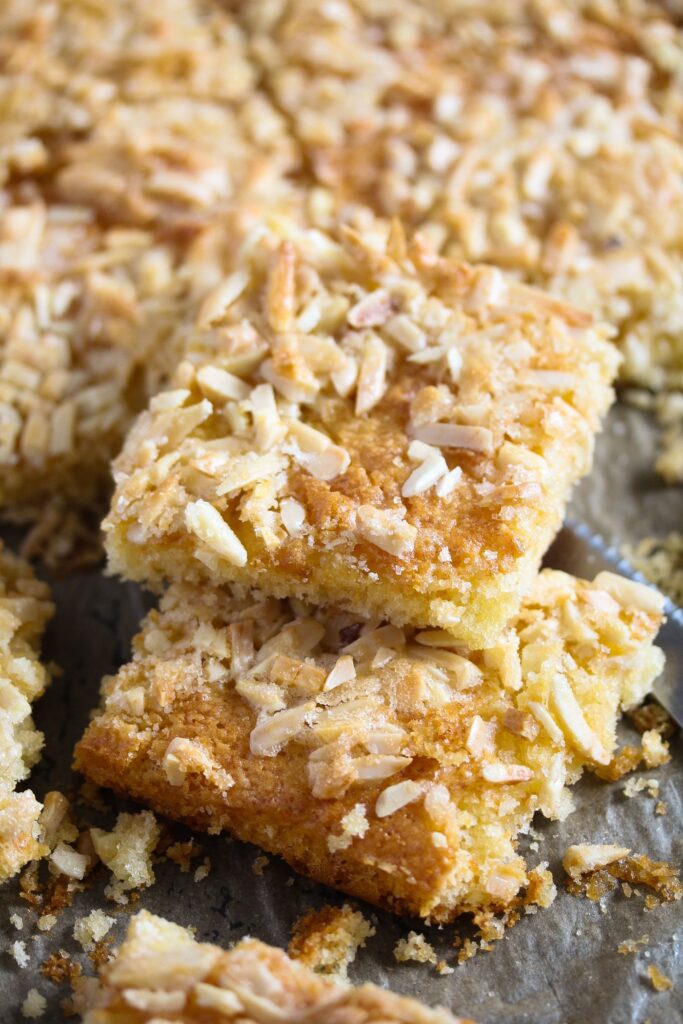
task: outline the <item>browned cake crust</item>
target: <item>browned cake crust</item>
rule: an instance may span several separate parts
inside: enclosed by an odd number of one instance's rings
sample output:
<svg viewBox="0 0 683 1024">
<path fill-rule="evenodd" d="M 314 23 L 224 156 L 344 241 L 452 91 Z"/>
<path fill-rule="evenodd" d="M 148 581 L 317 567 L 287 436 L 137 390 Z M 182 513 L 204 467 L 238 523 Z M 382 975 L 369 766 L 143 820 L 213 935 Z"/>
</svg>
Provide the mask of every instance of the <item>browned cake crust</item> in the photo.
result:
<svg viewBox="0 0 683 1024">
<path fill-rule="evenodd" d="M 469 1024 L 444 1009 L 430 1009 L 415 1001 L 367 983 L 357 988 L 331 982 L 288 958 L 284 952 L 252 939 L 244 939 L 228 952 L 213 945 L 198 943 L 187 930 L 142 910 L 131 920 L 126 938 L 113 960 L 102 968 L 100 988 L 89 991 L 82 1008 L 84 1024 L 140 1024 L 164 1021 L 186 1024 L 215 1024 L 232 1021 L 242 1024 L 272 1024 L 276 1021 L 304 1021 L 308 1024 Z"/>
<path fill-rule="evenodd" d="M 444 628 L 472 648 L 491 643 L 517 609 L 562 518 L 571 484 L 590 468 L 594 435 L 610 402 L 617 357 L 604 332 L 585 315 L 538 292 L 505 281 L 498 270 L 440 260 L 418 243 L 409 246 L 398 225 L 362 236 L 344 229 L 327 234 L 275 218 L 249 234 L 236 270 L 205 297 L 170 391 L 157 396 L 135 425 L 115 466 L 116 491 L 105 527 L 111 568 L 126 577 L 158 584 L 163 578 L 211 583 L 242 582 L 277 597 L 290 596 L 346 608 L 362 616 Z"/>
<path fill-rule="evenodd" d="M 38 650 L 43 631 L 54 610 L 47 586 L 36 579 L 28 564 L 4 551 L 0 543 L 0 882 L 14 874 L 29 860 L 41 854 L 44 848 L 39 840 L 38 819 L 42 807 L 30 791 L 15 793 L 15 786 L 28 776 L 31 767 L 38 760 L 43 743 L 43 735 L 35 729 L 31 715 L 31 703 L 41 695 L 48 683 L 48 675 L 38 658 Z"/>
<path fill-rule="evenodd" d="M 134 660 L 103 685 L 103 706 L 76 749 L 76 767 L 90 779 L 138 799 L 160 812 L 210 832 L 226 830 L 282 856 L 298 871 L 390 909 L 448 920 L 460 911 L 505 908 L 528 879 L 524 862 L 515 852 L 515 837 L 538 809 L 550 817 L 563 817 L 572 805 L 564 785 L 577 779 L 584 765 L 609 762 L 619 708 L 640 701 L 662 665 L 661 651 L 651 645 L 662 615 L 658 593 L 604 573 L 591 585 L 558 572 L 544 571 L 516 621 L 495 648 L 471 654 L 453 647 L 448 634 L 365 624 L 345 613 L 313 612 L 297 603 L 239 601 L 227 592 L 175 584 L 164 597 L 161 612 L 151 612 L 134 644 Z"/>
</svg>

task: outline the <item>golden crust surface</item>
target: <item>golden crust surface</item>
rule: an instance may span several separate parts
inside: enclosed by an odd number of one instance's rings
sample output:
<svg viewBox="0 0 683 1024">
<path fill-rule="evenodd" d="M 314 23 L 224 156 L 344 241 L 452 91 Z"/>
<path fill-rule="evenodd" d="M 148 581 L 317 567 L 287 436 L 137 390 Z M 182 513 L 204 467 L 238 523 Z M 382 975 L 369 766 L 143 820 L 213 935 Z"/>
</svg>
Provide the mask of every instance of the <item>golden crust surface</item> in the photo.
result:
<svg viewBox="0 0 683 1024">
<path fill-rule="evenodd" d="M 115 466 L 116 492 L 105 525 L 112 569 L 130 578 L 158 583 L 161 579 L 247 583 L 277 597 L 294 595 L 316 603 L 342 605 L 362 615 L 445 628 L 470 647 L 490 644 L 516 610 L 560 521 L 571 485 L 590 467 L 594 434 L 609 403 L 617 357 L 604 332 L 585 315 L 545 295 L 505 280 L 498 270 L 439 259 L 417 242 L 408 244 L 398 224 L 363 236 L 345 229 L 327 234 L 275 218 L 247 235 L 236 269 L 204 297 L 170 391 L 157 396 L 135 425 Z"/>
<path fill-rule="evenodd" d="M 221 1024 L 232 1020 L 245 1024 L 269 1024 L 276 1020 L 304 1020 L 309 1024 L 469 1024 L 445 1009 L 430 1009 L 415 1001 L 368 983 L 356 988 L 333 983 L 291 959 L 280 950 L 252 939 L 244 939 L 227 952 L 214 945 L 198 943 L 186 929 L 143 911 L 132 918 L 127 935 L 115 958 L 101 969 L 101 987 L 91 995 L 83 1012 L 84 1024 L 143 1024 L 161 1019 L 186 1024 Z"/>
<path fill-rule="evenodd" d="M 31 717 L 31 703 L 41 695 L 48 683 L 48 675 L 38 658 L 38 650 L 44 627 L 54 611 L 47 586 L 36 579 L 28 564 L 4 551 L 0 545 L 0 882 L 9 877 L 27 862 L 43 852 L 42 844 L 38 840 L 38 819 L 41 807 L 31 792 L 14 793 L 16 785 L 27 777 L 32 766 L 38 759 L 43 743 L 42 734 L 36 730 Z"/>
<path fill-rule="evenodd" d="M 572 806 L 566 789 L 586 764 L 607 763 L 613 749 L 619 707 L 640 701 L 661 667 L 661 652 L 651 645 L 662 615 L 657 593 L 603 573 L 592 585 L 557 572 L 543 571 L 517 619 L 495 648 L 471 654 L 453 647 L 448 634 L 363 623 L 347 613 L 317 612 L 271 600 L 257 603 L 189 585 L 172 586 L 135 641 L 133 661 L 104 683 L 102 708 L 76 749 L 76 767 L 95 783 L 112 787 L 196 828 L 228 831 L 283 857 L 298 871 L 377 904 L 443 921 L 468 910 L 505 908 L 527 881 L 526 865 L 515 852 L 515 838 L 537 811 L 562 818 Z"/>
</svg>

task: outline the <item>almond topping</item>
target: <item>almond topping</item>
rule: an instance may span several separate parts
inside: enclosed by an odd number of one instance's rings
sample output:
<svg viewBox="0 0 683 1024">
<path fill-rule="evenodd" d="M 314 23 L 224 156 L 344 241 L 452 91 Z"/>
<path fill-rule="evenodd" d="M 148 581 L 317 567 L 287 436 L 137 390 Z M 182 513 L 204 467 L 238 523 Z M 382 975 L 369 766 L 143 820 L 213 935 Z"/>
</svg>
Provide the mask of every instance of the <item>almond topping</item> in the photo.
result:
<svg viewBox="0 0 683 1024">
<path fill-rule="evenodd" d="M 350 464 L 350 456 L 344 448 L 331 444 L 321 453 L 303 453 L 295 456 L 297 462 L 313 476 L 317 479 L 324 481 L 329 481 L 346 472 Z"/>
<path fill-rule="evenodd" d="M 555 743 L 564 745 L 564 734 L 553 718 L 548 709 L 538 702 L 530 701 L 527 705 L 528 710 L 545 730 L 550 737 Z"/>
<path fill-rule="evenodd" d="M 586 721 L 580 706 L 566 678 L 560 675 L 556 675 L 551 684 L 551 698 L 562 727 L 577 748 L 593 761 L 602 764 L 609 764 L 610 756 Z"/>
<path fill-rule="evenodd" d="M 281 244 L 269 275 L 266 297 L 266 313 L 268 321 L 273 330 L 277 332 L 284 332 L 291 326 L 296 310 L 296 252 L 291 242 L 286 241 Z"/>
<path fill-rule="evenodd" d="M 371 754 L 366 756 L 354 758 L 353 765 L 359 780 L 364 781 L 380 780 L 391 776 L 409 766 L 412 761 L 412 757 L 377 754 Z"/>
<path fill-rule="evenodd" d="M 306 521 L 306 513 L 304 507 L 295 498 L 284 498 L 280 504 L 280 512 L 283 525 L 289 536 L 294 537 L 300 536 L 303 527 Z"/>
<path fill-rule="evenodd" d="M 499 762 L 484 765 L 481 772 L 484 779 L 489 782 L 496 784 L 515 783 L 517 782 L 528 781 L 533 777 L 533 773 L 530 768 L 519 764 L 511 764 Z"/>
<path fill-rule="evenodd" d="M 204 366 L 196 373 L 196 379 L 204 394 L 212 400 L 243 400 L 250 394 L 250 387 L 238 377 L 216 366 Z"/>
<path fill-rule="evenodd" d="M 377 337 L 373 335 L 366 340 L 357 383 L 355 412 L 357 416 L 361 416 L 373 409 L 383 396 L 386 389 L 387 349 L 384 343 Z"/>
<path fill-rule="evenodd" d="M 493 435 L 491 430 L 485 427 L 448 423 L 427 423 L 420 425 L 411 425 L 410 432 L 412 437 L 425 443 L 439 447 L 460 448 L 487 453 L 491 453 L 493 449 Z"/>
<path fill-rule="evenodd" d="M 393 556 L 403 558 L 412 553 L 417 533 L 417 529 L 400 517 L 399 513 L 388 510 L 378 509 L 370 505 L 361 505 L 358 510 L 357 532 L 361 537 Z"/>
<path fill-rule="evenodd" d="M 315 703 L 311 701 L 292 708 L 279 711 L 272 715 L 262 718 L 251 732 L 250 741 L 250 751 L 257 756 L 276 756 L 285 744 L 299 734 L 302 729 L 311 719 L 315 711 Z"/>
<path fill-rule="evenodd" d="M 249 284 L 250 276 L 246 271 L 240 270 L 231 275 L 209 293 L 201 304 L 197 319 L 197 326 L 201 329 L 210 328 L 222 321 L 231 305 L 239 298 Z"/>
<path fill-rule="evenodd" d="M 383 289 L 379 289 L 366 295 L 348 311 L 347 320 L 352 327 L 364 328 L 384 325 L 392 312 L 392 299 L 389 293 Z"/>
<path fill-rule="evenodd" d="M 189 530 L 196 536 L 208 547 L 232 564 L 240 567 L 245 565 L 247 561 L 247 552 L 238 537 L 216 509 L 207 501 L 200 499 L 186 506 L 185 515 L 185 522 Z"/>
<path fill-rule="evenodd" d="M 492 753 L 495 749 L 495 740 L 497 729 L 496 723 L 484 721 L 479 715 L 475 715 L 471 723 L 468 733 L 465 745 L 469 752 L 475 757 L 480 757 L 486 753 Z"/>
<path fill-rule="evenodd" d="M 401 493 L 403 497 L 410 497 L 418 495 L 427 491 L 443 477 L 448 471 L 448 465 L 441 454 L 429 457 L 412 472 L 402 486 Z"/>
<path fill-rule="evenodd" d="M 622 577 L 616 574 L 604 571 L 598 574 L 593 581 L 593 586 L 609 593 L 620 606 L 641 611 L 654 616 L 662 616 L 666 599 L 654 588 Z"/>
<path fill-rule="evenodd" d="M 411 780 L 404 780 L 387 788 L 380 793 L 375 805 L 375 812 L 378 818 L 388 817 L 403 807 L 419 799 L 423 791 L 419 783 Z"/>
<path fill-rule="evenodd" d="M 629 848 L 608 844 L 577 844 L 568 847 L 563 858 L 563 866 L 568 875 L 575 878 L 583 874 L 606 866 L 624 858 L 630 853 Z"/>
<path fill-rule="evenodd" d="M 323 687 L 323 691 L 329 691 L 357 677 L 353 658 L 349 655 L 342 655 L 337 661 L 327 677 Z"/>
</svg>

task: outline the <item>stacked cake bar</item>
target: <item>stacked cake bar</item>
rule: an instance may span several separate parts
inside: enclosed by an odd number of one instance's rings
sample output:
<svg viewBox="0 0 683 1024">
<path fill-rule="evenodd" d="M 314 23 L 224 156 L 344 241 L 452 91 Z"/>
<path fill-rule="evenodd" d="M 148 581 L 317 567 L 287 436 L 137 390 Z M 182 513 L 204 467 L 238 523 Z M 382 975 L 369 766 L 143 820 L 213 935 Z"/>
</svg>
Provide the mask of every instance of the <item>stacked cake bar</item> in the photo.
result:
<svg viewBox="0 0 683 1024">
<path fill-rule="evenodd" d="M 6 553 L 0 548 L 0 883 L 14 874 L 28 861 L 42 855 L 44 848 L 40 841 L 38 820 L 41 806 L 30 791 L 15 792 L 17 783 L 23 781 L 38 758 L 43 744 L 43 735 L 35 728 L 31 715 L 31 703 L 41 695 L 48 682 L 47 672 L 38 659 L 38 649 L 43 630 L 53 611 L 47 586 L 36 579 L 26 563 Z"/>
<path fill-rule="evenodd" d="M 616 352 L 587 314 L 482 267 L 440 258 L 394 223 L 389 230 L 309 229 L 276 217 L 246 236 L 236 267 L 201 300 L 170 388 L 157 395 L 134 425 L 115 467 L 116 489 L 105 527 L 113 570 L 167 591 L 134 642 L 134 659 L 103 686 L 103 704 L 76 750 L 76 765 L 89 779 L 135 797 L 163 813 L 212 832 L 226 830 L 282 856 L 299 871 L 380 905 L 446 922 L 460 912 L 508 908 L 529 878 L 515 841 L 537 810 L 562 818 L 572 806 L 566 787 L 588 766 L 610 762 L 619 710 L 642 700 L 662 664 L 653 643 L 663 612 L 657 593 L 606 573 L 590 583 L 537 568 L 561 521 L 571 486 L 590 466 L 594 434 L 610 402 Z"/>
</svg>

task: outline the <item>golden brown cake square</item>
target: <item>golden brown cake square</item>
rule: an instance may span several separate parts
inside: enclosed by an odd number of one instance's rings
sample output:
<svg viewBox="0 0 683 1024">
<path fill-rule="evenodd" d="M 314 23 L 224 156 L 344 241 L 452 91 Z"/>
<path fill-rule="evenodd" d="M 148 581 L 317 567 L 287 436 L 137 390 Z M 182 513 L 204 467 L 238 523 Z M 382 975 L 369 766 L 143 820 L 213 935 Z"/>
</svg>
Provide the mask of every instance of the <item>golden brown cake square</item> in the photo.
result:
<svg viewBox="0 0 683 1024">
<path fill-rule="evenodd" d="M 401 996 L 369 983 L 355 988 L 326 979 L 288 957 L 283 951 L 252 939 L 244 939 L 228 951 L 196 940 L 191 931 L 142 910 L 131 919 L 125 940 L 112 960 L 100 969 L 100 986 L 84 991 L 84 998 L 79 998 L 84 1024 L 146 1024 L 162 1020 L 182 1024 L 272 1024 L 276 1021 L 304 1021 L 308 1024 L 469 1024 L 443 1008 L 430 1009 L 415 1000 Z"/>
<path fill-rule="evenodd" d="M 361 616 L 448 630 L 458 641 L 474 648 L 489 645 L 516 612 L 560 523 L 572 484 L 590 468 L 595 433 L 611 400 L 617 355 L 604 330 L 574 308 L 505 278 L 497 269 L 440 259 L 394 224 L 388 234 L 379 225 L 363 235 L 344 227 L 328 233 L 302 227 L 285 217 L 273 217 L 248 234 L 234 270 L 205 295 L 170 389 L 156 396 L 135 424 L 114 467 L 116 491 L 104 526 L 112 571 L 156 586 L 165 579 L 219 585 L 230 581 L 257 588 L 265 594 L 339 606 Z"/>
<path fill-rule="evenodd" d="M 515 850 L 518 833 L 527 828 L 535 812 L 562 819 L 572 807 L 567 788 L 587 766 L 610 762 L 619 710 L 641 701 L 662 666 L 662 653 L 652 643 L 661 619 L 662 600 L 656 591 L 603 572 L 592 584 L 547 569 L 539 575 L 517 618 L 492 648 L 470 653 L 454 645 L 449 633 L 363 621 L 347 612 L 311 609 L 300 602 L 238 598 L 229 591 L 176 583 L 165 594 L 159 611 L 151 611 L 134 643 L 134 659 L 103 684 L 102 706 L 77 747 L 75 766 L 95 783 L 115 789 L 168 816 L 210 832 L 226 831 L 278 855 L 303 874 L 390 909 L 446 922 L 460 912 L 502 910 L 511 904 L 528 881 L 527 865 Z"/>
</svg>

